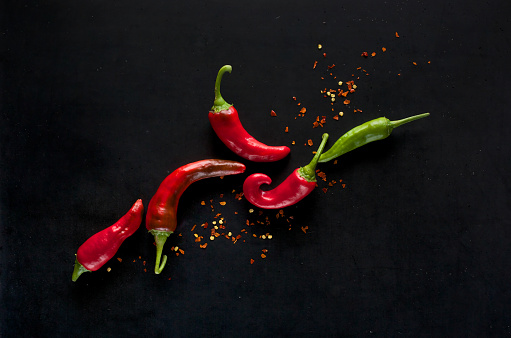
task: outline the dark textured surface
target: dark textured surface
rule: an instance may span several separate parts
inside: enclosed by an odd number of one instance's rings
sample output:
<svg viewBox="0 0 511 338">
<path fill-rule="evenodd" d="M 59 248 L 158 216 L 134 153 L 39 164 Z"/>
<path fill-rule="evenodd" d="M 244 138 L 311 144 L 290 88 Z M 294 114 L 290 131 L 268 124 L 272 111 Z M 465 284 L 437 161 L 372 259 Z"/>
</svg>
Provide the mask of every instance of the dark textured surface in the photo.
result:
<svg viewBox="0 0 511 338">
<path fill-rule="evenodd" d="M 278 2 L 186 1 L 45 2 L 1 1 L 0 6 L 1 79 L 0 106 L 0 224 L 0 335 L 4 337 L 35 336 L 93 337 L 160 336 L 186 337 L 355 336 L 374 334 L 382 336 L 505 336 L 511 334 L 510 117 L 510 4 L 506 1 L 376 1 L 337 3 L 312 1 Z M 231 63 L 234 71 L 223 78 L 223 98 L 236 105 L 245 128 L 263 143 L 291 146 L 291 155 L 281 162 L 266 164 L 247 163 L 247 174 L 264 171 L 278 185 L 294 168 L 308 163 L 324 131 L 330 133 L 330 143 L 356 125 L 380 116 L 396 119 L 428 111 L 431 117 L 396 129 L 388 139 L 363 147 L 319 167 L 330 181 L 344 180 L 330 188 L 325 181 L 305 200 L 276 217 L 277 211 L 249 212 L 249 202 L 236 199 L 246 175 L 199 181 L 188 188 L 180 201 L 178 233 L 164 247 L 170 259 L 161 275 L 153 275 L 155 249 L 144 225 L 122 245 L 115 259 L 98 271 L 71 282 L 75 251 L 90 235 L 114 223 L 141 197 L 146 207 L 161 181 L 178 166 L 205 158 L 239 159 L 222 145 L 210 128 L 207 113 L 213 101 L 213 81 L 220 66 Z M 353 79 L 358 87 L 347 107 L 339 99 L 333 106 L 319 91 Z M 217 212 L 225 218 L 226 230 L 243 236 L 235 243 L 223 237 L 208 241 L 210 228 Z M 311 128 L 317 116 L 327 116 L 324 128 Z M 177 257 L 170 249 L 176 245 L 186 253 Z M 377 52 L 375 57 L 361 58 L 362 51 Z M 305 117 L 296 118 L 301 107 L 307 107 Z M 337 121 L 331 118 L 341 110 L 345 115 Z M 271 233 L 272 240 L 253 237 Z M 204 237 L 201 243 L 195 242 L 194 233 Z M 303 146 L 309 138 L 315 146 Z M 207 249 L 198 247 L 207 240 Z"/>
</svg>

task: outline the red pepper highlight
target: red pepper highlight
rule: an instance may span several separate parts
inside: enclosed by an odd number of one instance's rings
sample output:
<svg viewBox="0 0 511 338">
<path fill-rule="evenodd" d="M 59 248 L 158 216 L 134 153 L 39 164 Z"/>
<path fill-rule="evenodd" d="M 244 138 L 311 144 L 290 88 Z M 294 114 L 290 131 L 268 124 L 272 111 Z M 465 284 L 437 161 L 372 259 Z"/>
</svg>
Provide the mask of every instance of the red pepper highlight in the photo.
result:
<svg viewBox="0 0 511 338">
<path fill-rule="evenodd" d="M 226 71 L 231 72 L 233 68 L 229 65 L 225 65 L 219 70 L 215 84 L 215 99 L 214 104 L 209 114 L 210 123 L 217 135 L 226 146 L 238 155 L 248 160 L 256 162 L 271 162 L 279 160 L 287 156 L 290 152 L 290 148 L 286 146 L 269 146 L 258 141 L 245 130 L 240 121 L 237 110 L 223 99 L 220 92 L 220 87 L 222 76 Z"/>
<path fill-rule="evenodd" d="M 325 133 L 322 137 L 322 141 L 317 152 L 311 162 L 305 166 L 294 170 L 292 174 L 285 179 L 280 185 L 271 190 L 261 190 L 261 185 L 265 184 L 269 185 L 272 181 L 270 177 L 264 174 L 258 173 L 250 175 L 245 181 L 243 187 L 243 191 L 244 195 L 248 201 L 259 208 L 268 209 L 278 209 L 293 205 L 300 201 L 312 192 L 316 186 L 316 176 L 315 169 L 329 135 Z"/>
<path fill-rule="evenodd" d="M 75 262 L 75 267 L 71 279 L 75 282 L 82 273 L 87 272 L 95 271 L 100 268 L 115 255 L 123 241 L 134 233 L 139 227 L 141 223 L 144 209 L 143 204 L 139 198 L 127 213 L 115 223 L 109 227 L 97 233 L 91 237 L 84 243 L 78 249 Z"/>
<path fill-rule="evenodd" d="M 146 228 L 154 236 L 157 249 L 157 253 L 155 269 L 156 275 L 162 272 L 167 260 L 167 256 L 162 256 L 163 247 L 167 239 L 175 230 L 177 226 L 177 210 L 180 197 L 190 184 L 202 179 L 243 173 L 246 168 L 244 164 L 233 161 L 212 159 L 208 159 L 187 164 L 177 169 L 165 178 L 152 198 L 149 204 L 146 219 Z"/>
</svg>

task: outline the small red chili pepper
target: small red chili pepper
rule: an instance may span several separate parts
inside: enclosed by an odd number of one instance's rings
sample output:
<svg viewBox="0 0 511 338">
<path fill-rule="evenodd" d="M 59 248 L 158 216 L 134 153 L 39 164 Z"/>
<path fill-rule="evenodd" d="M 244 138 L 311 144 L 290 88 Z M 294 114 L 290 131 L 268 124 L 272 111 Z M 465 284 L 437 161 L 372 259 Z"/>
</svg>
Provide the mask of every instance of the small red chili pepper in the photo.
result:
<svg viewBox="0 0 511 338">
<path fill-rule="evenodd" d="M 260 142 L 253 137 L 245 130 L 240 121 L 237 110 L 223 99 L 220 92 L 220 87 L 222 76 L 226 71 L 231 72 L 232 68 L 230 65 L 225 65 L 219 71 L 216 79 L 215 88 L 215 97 L 214 104 L 209 114 L 210 123 L 215 132 L 226 146 L 238 155 L 248 160 L 256 162 L 271 162 L 279 160 L 287 156 L 290 152 L 290 148 L 286 146 L 269 146 Z"/>
<path fill-rule="evenodd" d="M 329 135 L 325 133 L 322 137 L 322 141 L 317 152 L 311 162 L 307 165 L 297 169 L 278 186 L 271 190 L 266 191 L 259 188 L 263 184 L 270 184 L 272 181 L 270 177 L 264 174 L 258 173 L 250 175 L 245 181 L 243 187 L 243 191 L 244 195 L 249 202 L 258 207 L 265 209 L 280 209 L 297 203 L 313 191 L 316 186 L 316 174 L 315 169 Z"/>
<path fill-rule="evenodd" d="M 154 236 L 157 249 L 155 272 L 157 274 L 161 273 L 167 261 L 167 256 L 162 256 L 162 249 L 167 239 L 175 230 L 177 226 L 177 209 L 180 197 L 190 184 L 202 179 L 243 173 L 246 168 L 244 164 L 234 161 L 210 159 L 190 163 L 177 169 L 166 177 L 149 203 L 146 218 L 146 228 Z"/>
<path fill-rule="evenodd" d="M 123 241 L 134 233 L 139 227 L 141 223 L 144 209 L 142 199 L 138 199 L 128 212 L 115 223 L 109 227 L 97 233 L 91 237 L 83 244 L 78 249 L 76 257 L 74 270 L 71 279 L 75 282 L 82 273 L 87 272 L 95 271 L 100 268 L 115 255 Z"/>
</svg>

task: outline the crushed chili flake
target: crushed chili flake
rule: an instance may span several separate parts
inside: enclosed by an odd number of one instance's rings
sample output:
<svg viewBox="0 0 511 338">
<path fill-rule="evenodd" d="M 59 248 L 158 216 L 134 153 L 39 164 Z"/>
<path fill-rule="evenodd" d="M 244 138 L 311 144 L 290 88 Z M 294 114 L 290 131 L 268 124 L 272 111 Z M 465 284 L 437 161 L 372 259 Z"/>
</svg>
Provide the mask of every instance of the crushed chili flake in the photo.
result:
<svg viewBox="0 0 511 338">
<path fill-rule="evenodd" d="M 387 49 L 384 47 L 382 47 L 382 51 L 385 52 L 386 52 Z"/>
<path fill-rule="evenodd" d="M 323 53 L 323 57 L 326 58 L 326 53 Z"/>
<path fill-rule="evenodd" d="M 345 99 L 343 103 L 346 105 L 350 104 L 350 100 L 346 99 L 346 101 Z"/>
<path fill-rule="evenodd" d="M 395 32 L 395 37 L 398 38 L 399 38 L 399 36 L 398 32 Z"/>
<path fill-rule="evenodd" d="M 119 257 L 116 259 L 120 262 L 122 262 L 122 259 Z"/>
<path fill-rule="evenodd" d="M 306 108 L 304 107 L 303 106 L 300 110 L 301 115 L 302 114 L 305 114 L 306 112 Z"/>
<path fill-rule="evenodd" d="M 296 101 L 297 99 L 297 98 L 293 96 L 292 99 Z"/>
<path fill-rule="evenodd" d="M 306 227 L 301 227 L 301 229 L 305 234 L 308 229 L 308 226 L 304 226 Z"/>
<path fill-rule="evenodd" d="M 196 225 L 195 223 L 191 229 L 192 233 L 193 232 L 196 226 Z"/>
<path fill-rule="evenodd" d="M 207 247 L 208 243 L 207 242 L 205 243 L 201 245 L 200 244 L 200 248 L 206 249 L 205 248 Z"/>
<path fill-rule="evenodd" d="M 327 66 L 328 69 L 331 69 L 335 67 L 335 64 L 330 65 L 332 66 Z M 332 75 L 332 73 L 329 74 Z"/>
<path fill-rule="evenodd" d="M 368 53 L 366 52 L 364 52 L 360 55 L 363 57 L 368 57 Z"/>
<path fill-rule="evenodd" d="M 266 255 L 265 254 L 261 254 L 261 258 L 264 258 L 262 259 L 266 258 Z"/>
<path fill-rule="evenodd" d="M 417 63 L 416 62 L 412 62 L 413 64 L 413 65 L 417 66 Z"/>
<path fill-rule="evenodd" d="M 371 54 L 372 57 L 375 57 L 376 55 L 375 51 L 374 53 L 373 51 Z"/>
<path fill-rule="evenodd" d="M 311 146 L 313 145 L 313 142 L 310 138 L 307 142 L 308 145 Z"/>
<path fill-rule="evenodd" d="M 218 203 L 223 206 L 227 204 L 226 203 L 225 201 L 222 201 Z"/>
<path fill-rule="evenodd" d="M 339 120 L 339 116 L 338 115 L 334 115 L 336 116 L 333 116 L 334 121 L 335 120 Z"/>
<path fill-rule="evenodd" d="M 255 262 L 254 259 L 251 259 L 250 262 L 250 264 L 253 264 Z"/>
<path fill-rule="evenodd" d="M 325 193 L 327 193 L 328 188 L 327 190 L 327 188 L 322 188 L 322 191 Z"/>
<path fill-rule="evenodd" d="M 272 117 L 276 117 L 277 115 L 275 111 L 273 110 L 271 110 L 271 113 L 270 113 Z"/>
<path fill-rule="evenodd" d="M 313 65 L 313 69 L 315 69 L 317 65 L 318 61 L 315 61 Z"/>
<path fill-rule="evenodd" d="M 286 133 L 289 132 L 289 129 L 286 125 L 285 130 Z"/>
</svg>

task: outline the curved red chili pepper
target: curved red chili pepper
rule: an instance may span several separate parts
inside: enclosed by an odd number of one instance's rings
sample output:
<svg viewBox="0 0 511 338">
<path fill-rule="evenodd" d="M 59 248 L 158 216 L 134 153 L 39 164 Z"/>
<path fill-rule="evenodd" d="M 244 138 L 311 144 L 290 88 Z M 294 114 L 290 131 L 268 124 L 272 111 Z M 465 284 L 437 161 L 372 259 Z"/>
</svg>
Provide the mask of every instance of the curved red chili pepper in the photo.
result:
<svg viewBox="0 0 511 338">
<path fill-rule="evenodd" d="M 177 226 L 177 209 L 180 197 L 190 184 L 202 179 L 243 173 L 246 168 L 244 164 L 234 161 L 210 159 L 190 163 L 177 169 L 166 177 L 149 203 L 146 218 L 146 227 L 149 232 L 154 235 L 157 251 L 155 270 L 156 275 L 162 272 L 167 260 L 167 256 L 162 256 L 162 249 L 169 235 L 173 233 Z M 160 264 L 160 259 L 163 259 L 161 265 Z"/>
<path fill-rule="evenodd" d="M 76 257 L 72 280 L 75 282 L 82 273 L 87 272 L 95 271 L 100 268 L 115 255 L 123 241 L 134 233 L 139 227 L 141 223 L 144 209 L 142 199 L 138 199 L 128 212 L 115 223 L 109 227 L 95 234 L 79 247 Z"/>
<path fill-rule="evenodd" d="M 261 185 L 266 184 L 270 184 L 272 181 L 270 177 L 264 174 L 258 173 L 250 175 L 245 181 L 243 187 L 243 192 L 246 199 L 255 206 L 265 209 L 277 209 L 286 207 L 295 204 L 304 198 L 313 191 L 316 186 L 316 179 L 315 170 L 319 157 L 320 157 L 329 135 L 325 133 L 322 137 L 322 142 L 312 161 L 308 165 L 294 170 L 292 174 L 285 179 L 280 185 L 271 190 L 265 191 L 260 189 Z"/>
<path fill-rule="evenodd" d="M 209 114 L 210 123 L 215 132 L 226 146 L 238 155 L 246 159 L 256 162 L 271 162 L 279 160 L 287 156 L 290 152 L 290 148 L 286 146 L 269 146 L 260 142 L 253 137 L 245 130 L 240 121 L 237 110 L 223 99 L 220 92 L 220 85 L 222 76 L 226 71 L 231 72 L 232 68 L 230 65 L 225 65 L 219 70 L 215 85 L 215 99 L 214 104 Z"/>
</svg>

